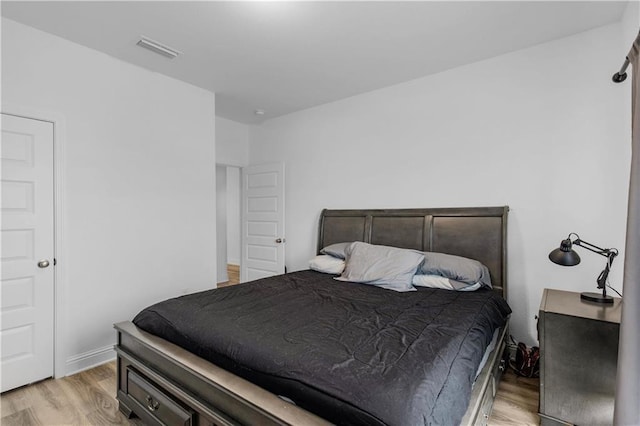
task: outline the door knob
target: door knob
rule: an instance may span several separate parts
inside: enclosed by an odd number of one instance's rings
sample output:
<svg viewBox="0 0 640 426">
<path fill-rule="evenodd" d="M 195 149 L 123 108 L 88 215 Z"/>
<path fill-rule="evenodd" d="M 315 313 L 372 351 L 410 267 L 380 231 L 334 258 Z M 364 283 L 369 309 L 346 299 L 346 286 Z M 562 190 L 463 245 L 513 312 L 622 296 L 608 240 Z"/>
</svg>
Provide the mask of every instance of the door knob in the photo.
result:
<svg viewBox="0 0 640 426">
<path fill-rule="evenodd" d="M 278 238 L 274 241 L 279 244 L 285 242 L 285 239 L 281 238 Z"/>
<path fill-rule="evenodd" d="M 50 262 L 49 261 L 45 259 L 38 262 L 37 265 L 40 268 L 47 268 L 50 264 Z"/>
</svg>

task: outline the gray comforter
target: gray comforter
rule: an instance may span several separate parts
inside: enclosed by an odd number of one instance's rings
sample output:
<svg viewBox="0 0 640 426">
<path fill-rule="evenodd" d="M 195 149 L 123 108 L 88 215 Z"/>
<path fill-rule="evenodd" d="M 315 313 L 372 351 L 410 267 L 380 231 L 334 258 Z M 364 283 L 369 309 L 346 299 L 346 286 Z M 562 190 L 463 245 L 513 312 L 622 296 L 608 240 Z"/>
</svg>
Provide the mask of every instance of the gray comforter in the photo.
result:
<svg viewBox="0 0 640 426">
<path fill-rule="evenodd" d="M 176 344 L 275 393 L 289 398 L 302 407 L 334 423 L 356 425 L 385 425 L 458 424 L 466 411 L 476 370 L 496 328 L 502 326 L 511 311 L 505 301 L 493 291 L 458 292 L 421 288 L 416 292 L 400 293 L 367 285 L 336 281 L 329 275 L 311 271 L 302 271 L 225 288 L 193 294 L 161 302 L 140 312 L 133 321 L 140 328 Z"/>
</svg>

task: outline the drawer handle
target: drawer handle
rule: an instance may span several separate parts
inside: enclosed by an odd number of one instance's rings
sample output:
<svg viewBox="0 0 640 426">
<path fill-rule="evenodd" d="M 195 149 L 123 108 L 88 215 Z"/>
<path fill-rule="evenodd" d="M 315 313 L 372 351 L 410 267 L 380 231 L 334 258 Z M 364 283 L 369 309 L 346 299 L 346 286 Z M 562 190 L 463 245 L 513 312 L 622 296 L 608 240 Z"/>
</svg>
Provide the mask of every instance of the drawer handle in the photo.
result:
<svg viewBox="0 0 640 426">
<path fill-rule="evenodd" d="M 151 412 L 156 411 L 159 407 L 159 402 L 154 400 L 150 395 L 147 395 L 146 397 L 147 407 Z"/>
</svg>

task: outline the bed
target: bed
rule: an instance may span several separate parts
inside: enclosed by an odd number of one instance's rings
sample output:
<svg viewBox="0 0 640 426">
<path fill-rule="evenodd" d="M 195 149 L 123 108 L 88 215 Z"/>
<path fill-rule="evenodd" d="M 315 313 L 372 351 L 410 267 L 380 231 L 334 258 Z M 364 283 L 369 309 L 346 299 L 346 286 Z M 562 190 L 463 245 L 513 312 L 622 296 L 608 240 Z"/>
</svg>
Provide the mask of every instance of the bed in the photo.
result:
<svg viewBox="0 0 640 426">
<path fill-rule="evenodd" d="M 484 424 L 488 418 L 504 364 L 503 356 L 508 325 L 502 323 L 493 334 L 494 349 L 484 354 L 485 363 L 471 386 L 456 373 L 459 364 L 477 363 L 483 354 L 475 348 L 467 354 L 456 346 L 457 361 L 446 365 L 447 370 L 426 381 L 444 380 L 435 392 L 433 414 L 425 417 L 402 397 L 403 388 L 420 397 L 434 390 L 422 390 L 423 382 L 412 383 L 413 368 L 422 368 L 418 354 L 430 353 L 429 339 L 406 339 L 414 323 L 407 322 L 410 316 L 431 315 L 429 311 L 449 312 L 448 303 L 469 303 L 467 310 L 506 297 L 506 231 L 507 207 L 480 207 L 474 208 L 397 209 L 393 210 L 323 210 L 320 219 L 317 251 L 334 243 L 353 241 L 432 252 L 448 253 L 477 260 L 488 266 L 494 289 L 466 294 L 441 290 L 425 289 L 411 294 L 390 292 L 365 285 L 336 282 L 326 275 L 311 271 L 302 271 L 182 298 L 155 307 L 136 320 L 146 331 L 130 322 L 116 323 L 117 343 L 118 398 L 120 410 L 128 416 L 136 414 L 149 424 L 251 425 L 264 424 L 318 425 L 333 423 L 358 424 L 447 424 L 448 411 L 459 412 L 460 424 Z M 397 349 L 383 350 L 384 362 L 380 362 L 376 342 L 367 346 L 359 343 L 354 357 L 338 358 L 351 344 L 351 335 L 371 332 L 365 326 L 337 328 L 336 324 L 353 324 L 360 320 L 344 321 L 344 315 L 381 305 L 384 298 L 386 312 L 377 312 L 376 323 L 388 317 L 405 324 L 400 341 L 412 340 Z M 193 312 L 213 317 L 222 328 L 233 330 L 232 341 L 221 341 L 227 353 L 213 344 L 219 336 L 214 326 L 202 326 L 202 317 L 189 316 L 179 325 L 182 315 L 170 316 L 175 306 L 189 302 Z M 289 346 L 273 343 L 268 337 L 271 325 L 285 326 L 296 319 L 295 306 L 305 306 L 300 315 L 309 314 L 311 318 L 327 315 L 340 321 L 331 323 L 316 321 L 280 332 Z M 253 304 L 251 311 L 262 311 L 262 321 L 239 311 L 237 300 Z M 254 359 L 262 351 L 272 367 L 257 368 Z M 272 309 L 276 305 L 291 310 L 290 318 Z M 194 335 L 208 336 L 204 343 L 189 344 Z M 383 389 L 397 400 L 387 406 Z M 307 369 L 326 372 L 309 379 Z M 394 323 L 376 336 L 389 334 L 388 330 L 398 328 L 398 323 Z M 394 369 L 398 371 L 385 382 L 377 382 Z M 321 352 L 330 359 L 326 365 L 315 354 Z M 436 363 L 441 355 L 437 354 L 423 364 Z M 457 396 L 459 387 L 466 393 L 461 401 Z M 358 365 L 344 368 L 345 360 Z M 205 312 L 206 306 L 216 306 L 214 311 Z M 292 352 L 291 362 L 285 356 L 287 351 Z M 451 319 L 447 330 L 458 322 Z M 281 298 L 270 301 L 279 291 Z M 244 299 L 252 294 L 256 300 Z"/>
</svg>

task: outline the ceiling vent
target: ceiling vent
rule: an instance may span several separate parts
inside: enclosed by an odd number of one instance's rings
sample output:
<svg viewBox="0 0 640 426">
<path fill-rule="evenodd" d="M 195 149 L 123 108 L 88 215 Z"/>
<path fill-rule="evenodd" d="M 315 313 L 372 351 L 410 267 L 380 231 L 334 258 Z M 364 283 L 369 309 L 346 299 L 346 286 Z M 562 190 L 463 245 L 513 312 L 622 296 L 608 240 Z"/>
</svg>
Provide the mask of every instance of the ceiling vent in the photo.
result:
<svg viewBox="0 0 640 426">
<path fill-rule="evenodd" d="M 137 45 L 147 49 L 170 59 L 176 58 L 181 52 L 146 37 L 142 36 L 140 40 L 137 43 Z"/>
</svg>

